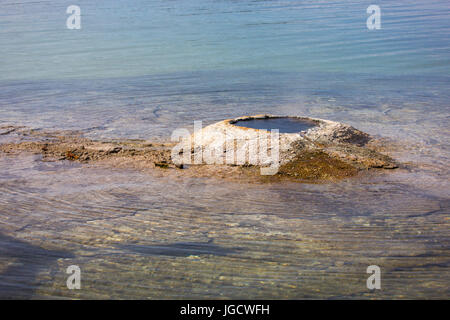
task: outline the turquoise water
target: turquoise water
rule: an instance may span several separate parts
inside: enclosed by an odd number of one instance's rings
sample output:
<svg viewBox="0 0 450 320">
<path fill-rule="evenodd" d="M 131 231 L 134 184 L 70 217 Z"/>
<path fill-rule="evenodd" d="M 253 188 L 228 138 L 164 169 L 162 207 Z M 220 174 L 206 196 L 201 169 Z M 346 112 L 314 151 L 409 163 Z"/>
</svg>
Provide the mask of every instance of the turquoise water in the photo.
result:
<svg viewBox="0 0 450 320">
<path fill-rule="evenodd" d="M 0 3 L 0 123 L 22 124 L 38 128 L 82 129 L 97 137 L 124 137 L 143 138 L 166 137 L 176 128 L 200 119 L 207 123 L 245 114 L 266 112 L 276 114 L 320 115 L 326 108 L 333 108 L 334 120 L 353 120 L 339 112 L 343 108 L 374 111 L 378 109 L 399 109 L 403 105 L 430 104 L 433 112 L 448 112 L 448 93 L 450 69 L 450 9 L 447 1 L 383 1 L 381 5 L 381 30 L 368 30 L 366 25 L 368 1 L 113 1 L 78 1 L 81 11 L 81 30 L 66 29 L 66 8 L 73 3 L 66 1 L 7 1 Z"/>
<path fill-rule="evenodd" d="M 81 30 L 66 29 L 66 9 L 73 1 L 23 1 L 5 0 L 0 2 L 0 126 L 21 125 L 39 129 L 79 129 L 92 139 L 133 138 L 166 140 L 177 127 L 192 128 L 193 122 L 201 119 L 205 124 L 242 115 L 266 113 L 315 117 L 344 122 L 373 135 L 397 141 L 396 147 L 388 150 L 391 156 L 408 165 L 408 169 L 326 185 L 291 184 L 255 185 L 200 178 L 171 179 L 131 170 L 112 169 L 69 162 L 44 162 L 36 155 L 0 156 L 0 298 L 328 298 L 448 298 L 450 278 L 450 171 L 450 11 L 448 1 L 380 1 L 382 30 L 368 30 L 366 25 L 368 1 L 123 1 L 75 1 L 81 8 Z M 365 287 L 367 266 L 373 263 L 382 267 L 382 291 L 372 292 Z M 81 266 L 83 291 L 67 290 L 65 267 L 74 264 Z M 0 143 L 13 138 L 0 131 Z"/>
<path fill-rule="evenodd" d="M 448 75 L 450 70 L 450 12 L 448 1 L 380 1 L 382 29 L 371 31 L 366 28 L 367 8 L 374 1 L 212 1 L 154 1 L 139 0 L 97 1 L 80 0 L 75 2 L 81 9 L 81 30 L 66 29 L 66 8 L 73 3 L 69 1 L 27 1 L 5 0 L 0 5 L 0 57 L 0 80 L 127 77 L 193 71 L 234 70 L 250 69 L 255 70 L 308 72 L 345 72 L 385 74 L 435 74 Z"/>
</svg>

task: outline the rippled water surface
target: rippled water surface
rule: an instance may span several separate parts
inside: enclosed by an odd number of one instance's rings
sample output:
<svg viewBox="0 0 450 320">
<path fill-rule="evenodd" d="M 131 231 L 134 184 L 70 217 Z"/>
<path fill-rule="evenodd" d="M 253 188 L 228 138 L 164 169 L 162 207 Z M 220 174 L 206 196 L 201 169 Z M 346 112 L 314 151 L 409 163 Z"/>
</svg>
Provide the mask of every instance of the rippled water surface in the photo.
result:
<svg viewBox="0 0 450 320">
<path fill-rule="evenodd" d="M 449 7 L 447 1 L 382 1 L 382 30 L 369 31 L 365 26 L 369 1 L 94 1 L 78 1 L 82 14 L 82 30 L 66 30 L 66 2 L 6 0 L 0 3 L 0 126 L 21 125 L 37 129 L 78 130 L 95 139 L 128 138 L 167 140 L 175 128 L 192 128 L 194 121 L 203 120 L 203 126 L 226 118 L 266 113 L 315 117 L 345 122 L 377 137 L 388 138 L 396 144 L 386 151 L 408 167 L 379 174 L 370 174 L 332 184 L 252 184 L 210 178 L 162 177 L 153 173 L 60 161 L 43 161 L 39 155 L 0 155 L 0 298 L 436 298 L 450 298 L 450 185 L 449 181 L 450 41 Z M 366 267 L 373 264 L 382 267 L 382 289 L 374 292 L 366 289 Z M 67 266 L 80 265 L 82 290 L 67 290 Z M 0 144 L 15 138 L 0 131 Z"/>
</svg>

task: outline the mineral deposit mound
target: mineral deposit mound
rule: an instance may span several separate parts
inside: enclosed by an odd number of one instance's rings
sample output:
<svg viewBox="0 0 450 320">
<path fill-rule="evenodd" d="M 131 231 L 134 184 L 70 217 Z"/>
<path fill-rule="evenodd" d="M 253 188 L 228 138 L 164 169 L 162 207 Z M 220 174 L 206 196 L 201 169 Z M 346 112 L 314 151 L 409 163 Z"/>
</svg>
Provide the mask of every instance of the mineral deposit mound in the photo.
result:
<svg viewBox="0 0 450 320">
<path fill-rule="evenodd" d="M 348 125 L 332 121 L 305 117 L 291 116 L 257 115 L 225 120 L 208 126 L 195 132 L 184 141 L 184 145 L 179 154 L 185 153 L 183 159 L 198 164 L 244 166 L 260 166 L 262 175 L 280 175 L 305 180 L 315 180 L 341 178 L 351 176 L 363 169 L 377 168 L 392 169 L 397 167 L 396 161 L 387 156 L 382 154 L 371 144 L 372 138 L 367 134 Z"/>
</svg>

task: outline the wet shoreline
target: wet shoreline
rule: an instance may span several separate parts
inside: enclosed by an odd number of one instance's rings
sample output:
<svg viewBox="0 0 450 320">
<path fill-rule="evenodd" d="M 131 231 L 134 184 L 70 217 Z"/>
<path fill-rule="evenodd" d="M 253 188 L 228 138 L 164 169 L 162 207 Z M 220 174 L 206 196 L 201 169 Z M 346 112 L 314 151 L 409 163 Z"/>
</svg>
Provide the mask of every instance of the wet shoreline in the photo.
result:
<svg viewBox="0 0 450 320">
<path fill-rule="evenodd" d="M 249 179 L 227 179 L 228 172 L 218 179 L 217 169 L 205 174 L 180 175 L 171 173 L 185 170 L 134 166 L 120 158 L 113 162 L 85 162 L 67 159 L 66 149 L 61 151 L 66 160 L 42 158 L 42 130 L 33 133 L 24 128 L 27 135 L 20 138 L 8 137 L 10 144 L 25 138 L 24 149 L 0 156 L 1 175 L 0 228 L 3 236 L 13 240 L 5 242 L 4 250 L 17 253 L 0 255 L 0 272 L 12 285 L 1 290 L 3 296 L 23 285 L 21 296 L 29 298 L 135 298 L 139 299 L 234 298 L 288 299 L 329 298 L 446 298 L 449 266 L 448 244 L 448 212 L 450 205 L 446 197 L 428 194 L 402 180 L 422 168 L 386 170 L 384 174 L 365 174 L 331 183 L 317 184 L 293 183 L 289 180 L 282 183 L 254 183 Z M 373 264 L 381 265 L 383 278 L 383 291 L 372 292 L 365 288 L 366 267 Z M 70 265 L 79 265 L 82 271 L 82 290 L 76 291 L 66 289 L 66 268 Z M 98 145 L 88 139 L 82 143 L 101 147 L 103 157 L 115 155 L 117 145 L 111 142 Z M 75 136 L 73 132 L 54 134 L 43 134 L 51 141 L 60 141 Z M 162 147 L 141 141 L 129 141 L 133 146 L 147 144 L 144 148 Z M 29 275 L 20 281 L 16 279 L 24 272 Z M 39 146 L 35 151 L 30 153 L 29 146 Z M 384 152 L 390 149 L 386 142 Z"/>
</svg>

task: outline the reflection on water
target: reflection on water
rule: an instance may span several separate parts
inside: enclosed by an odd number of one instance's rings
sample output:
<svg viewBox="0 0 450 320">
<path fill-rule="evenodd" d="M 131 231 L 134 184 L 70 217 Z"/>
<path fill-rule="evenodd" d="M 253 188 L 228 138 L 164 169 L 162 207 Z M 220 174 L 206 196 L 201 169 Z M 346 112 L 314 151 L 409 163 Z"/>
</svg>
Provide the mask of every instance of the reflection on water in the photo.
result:
<svg viewBox="0 0 450 320">
<path fill-rule="evenodd" d="M 306 120 L 299 119 L 293 118 L 273 118 L 269 119 L 262 119 L 250 120 L 238 121 L 233 125 L 244 127 L 257 129 L 268 130 L 272 130 L 274 129 L 279 130 L 280 133 L 298 133 L 302 131 L 305 131 L 317 125 L 314 122 Z"/>
<path fill-rule="evenodd" d="M 121 245 L 120 248 L 133 252 L 144 255 L 162 255 L 178 257 L 186 257 L 196 255 L 216 255 L 225 256 L 240 249 L 236 249 L 223 247 L 213 244 L 212 240 L 207 243 L 183 242 L 167 244 L 155 245 Z"/>
<path fill-rule="evenodd" d="M 54 264 L 57 259 L 73 257 L 70 253 L 64 251 L 46 250 L 38 246 L 35 246 L 15 238 L 0 234 L 0 299 L 29 299 L 33 297 L 34 291 L 34 287 L 46 281 L 48 282 L 51 278 L 37 280 L 36 277 L 41 272 L 47 272 Z"/>
</svg>

